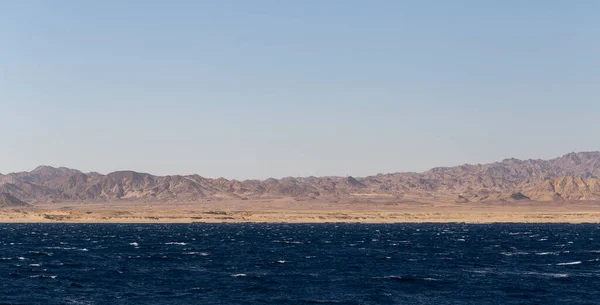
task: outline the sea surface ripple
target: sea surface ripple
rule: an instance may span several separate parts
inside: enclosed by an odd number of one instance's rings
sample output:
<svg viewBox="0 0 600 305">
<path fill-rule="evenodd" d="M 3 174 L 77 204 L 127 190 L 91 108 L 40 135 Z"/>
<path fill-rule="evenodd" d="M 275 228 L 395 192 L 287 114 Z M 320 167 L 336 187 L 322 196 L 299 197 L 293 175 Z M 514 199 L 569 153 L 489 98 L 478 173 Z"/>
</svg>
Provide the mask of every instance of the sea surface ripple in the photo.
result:
<svg viewBox="0 0 600 305">
<path fill-rule="evenodd" d="M 352 224 L 159 224 L 0 224 L 0 304 L 599 304 L 600 293 L 600 225 L 534 224 L 503 224 L 481 225 L 447 224 L 394 224 L 376 225 Z"/>
</svg>

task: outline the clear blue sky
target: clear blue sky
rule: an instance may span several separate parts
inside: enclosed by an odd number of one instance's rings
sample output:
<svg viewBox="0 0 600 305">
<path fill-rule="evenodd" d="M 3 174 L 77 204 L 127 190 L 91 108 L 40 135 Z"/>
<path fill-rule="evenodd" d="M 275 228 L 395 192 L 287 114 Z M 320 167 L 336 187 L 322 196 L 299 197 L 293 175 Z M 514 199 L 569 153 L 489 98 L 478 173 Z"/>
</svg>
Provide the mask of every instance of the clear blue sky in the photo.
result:
<svg viewBox="0 0 600 305">
<path fill-rule="evenodd" d="M 246 178 L 321 175 L 363 175 L 402 171 L 421 171 L 432 167 L 494 161 L 508 157 L 551 158 L 572 151 L 599 150 L 600 136 L 600 1 L 351 1 L 240 1 L 28 1 L 0 1 L 0 173 L 29 170 L 43 163 L 105 173 L 123 168 L 159 174 L 194 173 L 209 177 Z"/>
</svg>

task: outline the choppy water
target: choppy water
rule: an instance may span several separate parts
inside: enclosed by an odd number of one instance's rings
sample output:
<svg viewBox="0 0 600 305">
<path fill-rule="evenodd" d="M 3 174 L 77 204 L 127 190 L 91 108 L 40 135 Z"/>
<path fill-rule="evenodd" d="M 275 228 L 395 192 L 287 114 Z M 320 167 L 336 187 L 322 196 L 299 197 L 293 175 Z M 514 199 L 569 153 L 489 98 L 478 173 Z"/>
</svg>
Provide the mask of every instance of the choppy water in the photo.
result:
<svg viewBox="0 0 600 305">
<path fill-rule="evenodd" d="M 451 225 L 446 224 L 382 225 L 325 224 L 321 225 L 249 224 L 140 225 L 55 224 L 0 224 L 0 304 L 596 304 L 600 303 L 600 227 L 596 225 Z"/>
</svg>

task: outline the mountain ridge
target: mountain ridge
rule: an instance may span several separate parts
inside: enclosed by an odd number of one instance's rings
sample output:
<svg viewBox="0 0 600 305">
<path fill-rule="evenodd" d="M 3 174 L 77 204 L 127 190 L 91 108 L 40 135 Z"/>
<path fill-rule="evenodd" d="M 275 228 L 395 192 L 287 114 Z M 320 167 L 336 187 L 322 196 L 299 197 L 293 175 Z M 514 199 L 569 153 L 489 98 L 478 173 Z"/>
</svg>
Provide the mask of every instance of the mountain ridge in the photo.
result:
<svg viewBox="0 0 600 305">
<path fill-rule="evenodd" d="M 0 174 L 0 192 L 25 201 L 36 203 L 70 201 L 106 201 L 125 200 L 149 202 L 197 202 L 217 200 L 291 197 L 295 198 L 356 201 L 368 201 L 379 196 L 400 200 L 455 202 L 519 201 L 523 200 L 554 201 L 600 200 L 600 151 L 570 153 L 550 160 L 534 159 L 523 160 L 512 158 L 485 164 L 467 164 L 451 167 L 436 167 L 420 173 L 402 172 L 360 177 L 347 176 L 269 178 L 265 180 L 240 180 L 220 178 L 206 178 L 196 174 L 159 176 L 129 170 L 115 171 L 105 175 L 94 172 L 88 173 L 64 167 L 39 166 L 30 172 Z"/>
</svg>

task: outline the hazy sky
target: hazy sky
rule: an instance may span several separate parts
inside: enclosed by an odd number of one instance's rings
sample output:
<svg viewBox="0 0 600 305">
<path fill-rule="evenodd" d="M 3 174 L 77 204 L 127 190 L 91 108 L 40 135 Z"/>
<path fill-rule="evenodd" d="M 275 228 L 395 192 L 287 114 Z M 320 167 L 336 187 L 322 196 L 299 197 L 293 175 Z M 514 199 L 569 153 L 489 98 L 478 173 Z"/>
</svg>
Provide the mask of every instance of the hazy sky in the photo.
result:
<svg viewBox="0 0 600 305">
<path fill-rule="evenodd" d="M 31 169 L 42 164 L 106 173 L 124 168 L 157 174 L 196 173 L 209 177 L 246 178 L 321 175 L 369 175 L 381 172 L 422 171 L 430 167 L 494 161 L 509 157 L 548 158 L 570 152 L 600 149 L 600 1 L 480 1 L 354 1 L 348 0 L 258 1 L 130 1 L 28 1 L 0 1 L 0 171 L 4 173 Z"/>
</svg>

